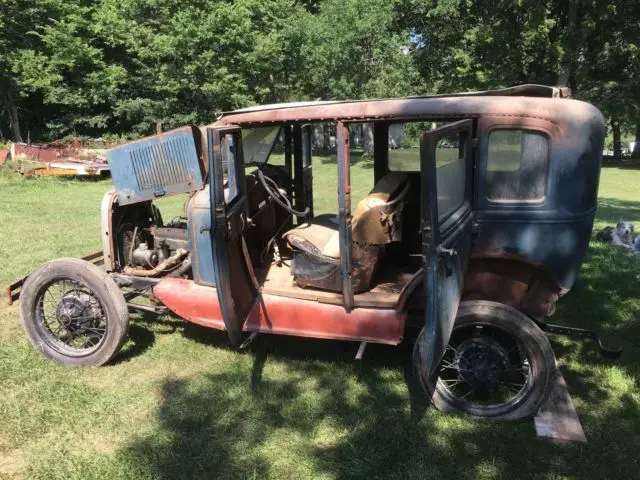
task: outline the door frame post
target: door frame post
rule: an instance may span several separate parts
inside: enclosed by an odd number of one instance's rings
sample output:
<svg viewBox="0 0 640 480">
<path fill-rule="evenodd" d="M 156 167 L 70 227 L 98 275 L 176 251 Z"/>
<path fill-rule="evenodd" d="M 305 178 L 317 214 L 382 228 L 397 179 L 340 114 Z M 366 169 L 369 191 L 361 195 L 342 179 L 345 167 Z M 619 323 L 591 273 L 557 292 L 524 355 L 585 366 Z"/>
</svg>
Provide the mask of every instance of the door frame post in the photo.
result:
<svg viewBox="0 0 640 480">
<path fill-rule="evenodd" d="M 305 203 L 303 183 L 303 156 L 302 133 L 302 126 L 298 124 L 294 125 L 292 130 L 293 150 L 294 172 L 294 176 L 295 210 L 302 211 L 306 208 Z M 298 219 L 298 223 L 300 223 L 304 220 Z"/>
<path fill-rule="evenodd" d="M 346 311 L 351 311 L 354 306 L 354 298 L 351 275 L 352 239 L 351 197 L 350 174 L 350 138 L 349 125 L 339 120 L 336 125 L 337 158 L 338 172 L 338 194 L 339 216 L 339 228 L 341 268 L 343 299 L 343 305 Z"/>
</svg>

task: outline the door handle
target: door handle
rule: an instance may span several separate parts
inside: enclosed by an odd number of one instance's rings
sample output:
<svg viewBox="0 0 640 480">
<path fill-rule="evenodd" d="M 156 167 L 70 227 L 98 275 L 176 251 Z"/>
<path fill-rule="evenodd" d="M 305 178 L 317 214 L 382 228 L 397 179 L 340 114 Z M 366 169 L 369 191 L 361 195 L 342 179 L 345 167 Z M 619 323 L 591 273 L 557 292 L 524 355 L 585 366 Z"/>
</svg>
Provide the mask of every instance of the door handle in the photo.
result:
<svg viewBox="0 0 640 480">
<path fill-rule="evenodd" d="M 441 246 L 438 246 L 436 250 L 439 258 L 445 258 L 450 259 L 443 262 L 446 277 L 450 277 L 453 273 L 453 257 L 457 256 L 458 252 L 453 248 L 448 249 Z"/>
<path fill-rule="evenodd" d="M 449 249 L 439 246 L 437 248 L 437 253 L 441 256 L 454 256 L 458 255 L 458 251 L 453 248 Z"/>
</svg>

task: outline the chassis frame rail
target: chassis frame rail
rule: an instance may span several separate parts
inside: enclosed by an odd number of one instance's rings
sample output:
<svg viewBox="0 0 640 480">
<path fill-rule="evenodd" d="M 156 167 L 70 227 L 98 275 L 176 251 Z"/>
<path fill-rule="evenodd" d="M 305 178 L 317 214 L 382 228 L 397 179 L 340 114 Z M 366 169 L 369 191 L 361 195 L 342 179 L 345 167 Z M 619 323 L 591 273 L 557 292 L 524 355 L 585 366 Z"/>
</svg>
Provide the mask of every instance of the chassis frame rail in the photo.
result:
<svg viewBox="0 0 640 480">
<path fill-rule="evenodd" d="M 28 275 L 7 286 L 5 290 L 5 295 L 8 306 L 12 304 L 19 299 L 22 287 L 24 283 L 28 277 Z M 99 266 L 104 264 L 103 252 L 99 251 L 81 258 L 84 260 Z"/>
<path fill-rule="evenodd" d="M 605 358 L 614 359 L 620 358 L 623 350 L 622 346 L 615 348 L 609 348 L 604 346 L 599 333 L 592 330 L 549 324 L 543 321 L 535 320 L 538 326 L 546 333 L 553 334 L 562 335 L 577 339 L 587 339 L 595 341 L 597 345 L 599 353 Z"/>
</svg>

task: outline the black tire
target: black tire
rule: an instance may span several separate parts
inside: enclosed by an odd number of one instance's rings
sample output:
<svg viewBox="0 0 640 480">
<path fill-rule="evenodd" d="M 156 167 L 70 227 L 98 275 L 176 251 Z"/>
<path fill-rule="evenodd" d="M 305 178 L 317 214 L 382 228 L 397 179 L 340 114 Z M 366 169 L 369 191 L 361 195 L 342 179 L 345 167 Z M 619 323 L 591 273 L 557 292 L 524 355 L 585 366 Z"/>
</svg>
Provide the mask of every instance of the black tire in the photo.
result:
<svg viewBox="0 0 640 480">
<path fill-rule="evenodd" d="M 428 379 L 422 374 L 420 348 L 425 332 L 423 328 L 414 346 L 413 363 L 415 372 L 424 391 L 438 410 L 455 413 L 460 413 L 482 418 L 501 420 L 514 420 L 526 418 L 535 415 L 551 391 L 553 379 L 556 373 L 555 358 L 551 345 L 542 330 L 528 317 L 514 308 L 495 302 L 478 300 L 462 302 L 458 310 L 454 331 L 471 327 L 480 329 L 488 327 L 499 331 L 501 335 L 512 337 L 526 358 L 526 367 L 530 377 L 512 401 L 498 404 L 475 404 L 456 397 L 447 387 L 440 377 L 444 372 L 442 363 L 436 375 Z"/>
<path fill-rule="evenodd" d="M 20 310 L 23 327 L 31 343 L 48 359 L 70 366 L 100 366 L 112 359 L 120 350 L 126 338 L 129 320 L 127 304 L 119 288 L 106 272 L 95 265 L 83 260 L 74 258 L 62 258 L 44 264 L 29 275 L 22 289 L 20 297 Z M 75 287 L 74 292 L 78 291 L 82 301 L 90 298 L 92 313 L 96 308 L 100 315 L 100 341 L 88 348 L 74 348 L 58 338 L 49 325 L 43 321 L 44 315 L 44 300 L 50 286 L 69 281 Z M 81 328 L 76 323 L 72 330 L 67 327 L 60 327 L 61 322 L 58 318 L 58 331 L 76 331 Z M 53 299 L 50 303 L 56 304 L 55 316 L 58 317 L 58 307 L 63 302 Z M 67 316 L 68 322 L 78 322 L 71 316 Z M 89 308 L 84 304 L 82 312 Z M 76 317 L 85 319 L 89 317 Z M 90 321 L 95 321 L 93 316 Z"/>
</svg>

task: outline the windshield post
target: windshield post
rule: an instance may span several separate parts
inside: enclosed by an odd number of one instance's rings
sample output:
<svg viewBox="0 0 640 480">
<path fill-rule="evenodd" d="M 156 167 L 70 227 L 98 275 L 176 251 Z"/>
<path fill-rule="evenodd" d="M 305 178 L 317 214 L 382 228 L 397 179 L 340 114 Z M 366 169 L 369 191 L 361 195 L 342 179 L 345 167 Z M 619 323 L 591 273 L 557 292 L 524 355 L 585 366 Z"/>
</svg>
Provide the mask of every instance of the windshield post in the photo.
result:
<svg viewBox="0 0 640 480">
<path fill-rule="evenodd" d="M 342 284 L 343 290 L 343 306 L 347 312 L 352 311 L 354 304 L 354 297 L 351 279 L 351 258 L 352 254 L 351 233 L 351 221 L 350 174 L 350 138 L 349 125 L 339 121 L 336 125 L 337 154 L 338 174 L 338 188 L 340 251 Z"/>
</svg>

